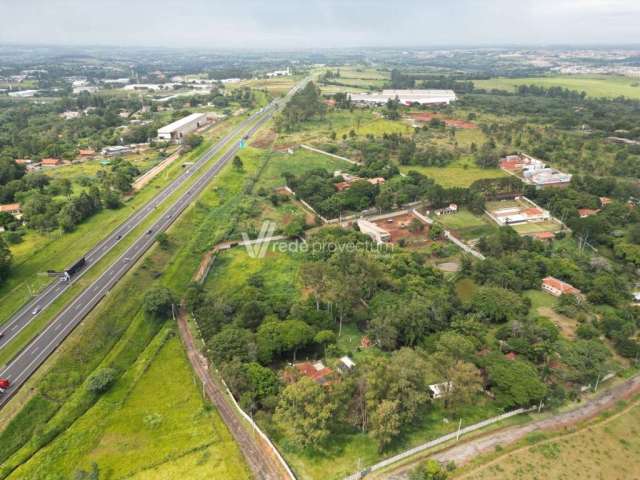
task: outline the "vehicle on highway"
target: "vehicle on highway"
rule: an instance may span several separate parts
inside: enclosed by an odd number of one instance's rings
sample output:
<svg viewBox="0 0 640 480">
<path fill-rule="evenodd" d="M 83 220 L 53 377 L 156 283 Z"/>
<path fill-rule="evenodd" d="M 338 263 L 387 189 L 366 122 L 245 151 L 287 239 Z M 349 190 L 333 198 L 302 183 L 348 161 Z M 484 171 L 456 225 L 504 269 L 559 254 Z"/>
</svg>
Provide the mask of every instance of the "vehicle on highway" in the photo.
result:
<svg viewBox="0 0 640 480">
<path fill-rule="evenodd" d="M 32 311 L 32 315 L 36 315 L 41 311 L 41 307 L 40 306 L 36 306 Z"/>
<path fill-rule="evenodd" d="M 4 393 L 10 386 L 11 384 L 9 380 L 8 379 L 0 378 L 0 394 Z"/>
<path fill-rule="evenodd" d="M 151 229 L 146 232 L 148 236 L 149 235 L 153 233 L 153 230 Z"/>
<path fill-rule="evenodd" d="M 6 332 L 0 332 L 0 339 L 4 337 L 5 333 Z"/>
<path fill-rule="evenodd" d="M 86 261 L 85 257 L 82 257 L 82 258 L 73 264 L 72 266 L 65 270 L 64 275 L 65 280 L 70 280 L 72 276 L 80 270 L 80 269 L 86 265 Z"/>
</svg>

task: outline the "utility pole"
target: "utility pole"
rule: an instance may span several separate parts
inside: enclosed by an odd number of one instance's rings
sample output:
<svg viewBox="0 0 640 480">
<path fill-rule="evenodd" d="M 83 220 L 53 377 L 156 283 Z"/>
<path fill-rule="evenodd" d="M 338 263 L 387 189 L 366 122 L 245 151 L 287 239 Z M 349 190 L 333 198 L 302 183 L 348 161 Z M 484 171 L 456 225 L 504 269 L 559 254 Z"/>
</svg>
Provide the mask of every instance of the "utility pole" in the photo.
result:
<svg viewBox="0 0 640 480">
<path fill-rule="evenodd" d="M 600 375 L 598 375 L 596 383 L 595 382 L 594 392 L 596 392 L 599 384 L 600 379 Z"/>
<path fill-rule="evenodd" d="M 459 424 L 456 437 L 456 441 L 458 441 L 460 436 L 462 420 L 460 417 Z"/>
</svg>

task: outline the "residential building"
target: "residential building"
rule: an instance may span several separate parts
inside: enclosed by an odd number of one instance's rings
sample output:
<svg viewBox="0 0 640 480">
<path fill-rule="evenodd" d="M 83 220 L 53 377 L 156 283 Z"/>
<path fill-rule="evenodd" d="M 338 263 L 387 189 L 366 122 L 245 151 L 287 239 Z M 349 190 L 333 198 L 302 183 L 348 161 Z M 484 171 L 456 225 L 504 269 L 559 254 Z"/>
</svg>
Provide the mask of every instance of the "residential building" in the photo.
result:
<svg viewBox="0 0 640 480">
<path fill-rule="evenodd" d="M 330 384 L 333 373 L 333 370 L 325 366 L 321 360 L 313 363 L 309 362 L 304 362 L 296 364 L 294 366 L 298 372 L 302 375 L 312 379 L 315 383 L 322 385 Z"/>
<path fill-rule="evenodd" d="M 129 146 L 110 146 L 102 149 L 101 154 L 108 157 L 118 156 L 133 152 L 133 149 Z"/>
<path fill-rule="evenodd" d="M 163 127 L 158 130 L 158 138 L 163 140 L 181 142 L 185 136 L 193 132 L 208 123 L 208 116 L 204 113 L 194 113 Z"/>
<path fill-rule="evenodd" d="M 509 171 L 523 171 L 525 170 L 529 171 L 540 170 L 546 167 L 545 163 L 541 160 L 535 158 L 523 153 L 519 154 L 509 155 L 500 160 L 500 168 Z"/>
<path fill-rule="evenodd" d="M 600 210 L 598 209 L 580 208 L 582 209 L 578 209 L 578 211 L 580 218 L 586 218 L 593 215 L 597 214 Z"/>
<path fill-rule="evenodd" d="M 12 204 L 8 204 L 0 205 L 0 213 L 8 213 L 14 216 L 15 218 L 20 219 L 22 215 L 20 203 L 10 203 Z"/>
<path fill-rule="evenodd" d="M 453 387 L 452 382 L 443 382 L 441 383 L 429 385 L 429 392 L 432 398 L 437 399 L 441 398 L 451 391 Z"/>
<path fill-rule="evenodd" d="M 536 222 L 548 220 L 552 217 L 548 211 L 538 207 L 523 208 L 519 207 L 509 207 L 493 211 L 492 216 L 498 224 L 502 226 L 509 225 L 519 224 L 527 222 Z"/>
<path fill-rule="evenodd" d="M 361 232 L 367 235 L 379 244 L 388 243 L 391 239 L 391 234 L 374 223 L 363 219 L 357 219 L 357 225 Z"/>
<path fill-rule="evenodd" d="M 601 206 L 604 207 L 612 203 L 612 199 L 608 197 L 601 197 L 599 198 Z"/>
<path fill-rule="evenodd" d="M 548 276 L 543 279 L 541 286 L 542 290 L 555 296 L 558 297 L 564 294 L 574 295 L 578 296 L 581 295 L 581 291 L 568 283 L 562 281 L 552 276 Z"/>
<path fill-rule="evenodd" d="M 52 158 L 45 158 L 40 161 L 41 166 L 46 167 L 54 167 L 58 166 L 62 164 L 62 162 L 60 159 Z"/>
<path fill-rule="evenodd" d="M 91 157 L 95 155 L 96 153 L 96 151 L 92 149 L 88 148 L 86 149 L 79 149 L 79 156 L 84 157 Z"/>
<path fill-rule="evenodd" d="M 351 93 L 350 98 L 352 102 L 361 104 L 380 105 L 386 104 L 388 100 L 398 99 L 400 103 L 407 105 L 416 104 L 426 105 L 427 104 L 448 104 L 457 100 L 457 96 L 453 90 L 404 90 L 386 89 L 381 92 L 363 93 Z"/>
<path fill-rule="evenodd" d="M 344 356 L 339 359 L 337 366 L 337 369 L 342 373 L 347 373 L 353 369 L 356 365 L 354 361 L 348 356 Z"/>
<path fill-rule="evenodd" d="M 523 175 L 525 182 L 536 186 L 537 189 L 548 187 L 565 187 L 569 185 L 573 175 L 551 168 L 536 168 L 538 169 L 523 170 Z"/>
<path fill-rule="evenodd" d="M 447 215 L 454 214 L 458 212 L 458 205 L 454 203 L 451 203 L 448 207 L 440 209 L 439 209 L 435 211 L 436 215 Z"/>
</svg>

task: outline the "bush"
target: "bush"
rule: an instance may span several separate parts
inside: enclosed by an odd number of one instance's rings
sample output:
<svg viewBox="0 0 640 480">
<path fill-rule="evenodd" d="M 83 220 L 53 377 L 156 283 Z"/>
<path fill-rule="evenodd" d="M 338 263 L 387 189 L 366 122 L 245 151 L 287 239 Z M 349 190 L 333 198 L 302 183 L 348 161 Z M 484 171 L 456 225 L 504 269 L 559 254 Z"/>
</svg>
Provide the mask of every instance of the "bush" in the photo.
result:
<svg viewBox="0 0 640 480">
<path fill-rule="evenodd" d="M 144 297 L 143 306 L 145 313 L 151 317 L 159 319 L 167 319 L 172 313 L 172 307 L 174 303 L 176 303 L 173 293 L 165 287 L 156 286 L 147 292 Z"/>
<path fill-rule="evenodd" d="M 108 390 L 113 383 L 115 379 L 116 370 L 109 368 L 104 368 L 97 371 L 88 379 L 87 384 L 87 390 L 92 393 L 97 394 L 103 393 Z"/>
</svg>

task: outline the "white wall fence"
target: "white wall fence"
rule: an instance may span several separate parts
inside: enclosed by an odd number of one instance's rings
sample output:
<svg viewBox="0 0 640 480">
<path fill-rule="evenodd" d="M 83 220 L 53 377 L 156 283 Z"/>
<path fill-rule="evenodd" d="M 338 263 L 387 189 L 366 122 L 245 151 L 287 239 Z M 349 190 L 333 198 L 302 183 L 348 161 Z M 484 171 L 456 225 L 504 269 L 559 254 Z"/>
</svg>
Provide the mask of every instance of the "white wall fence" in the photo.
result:
<svg viewBox="0 0 640 480">
<path fill-rule="evenodd" d="M 254 430 L 260 437 L 272 450 L 275 456 L 287 474 L 289 480 L 296 480 L 296 476 L 290 468 L 276 447 L 269 438 L 243 409 L 239 405 L 221 375 L 219 377 L 225 388 L 227 394 L 238 411 L 247 422 L 251 425 Z"/>
<path fill-rule="evenodd" d="M 486 257 L 478 251 L 466 244 L 460 240 L 447 230 L 445 230 L 444 233 L 445 237 L 464 251 L 481 260 L 485 260 Z"/>
<path fill-rule="evenodd" d="M 345 478 L 345 480 L 358 480 L 364 478 L 367 474 L 387 467 L 421 452 L 442 444 L 451 440 L 457 440 L 463 435 L 470 433 L 490 425 L 517 415 L 530 412 L 539 409 L 539 407 L 522 408 L 485 420 L 453 432 L 408 450 L 357 472 Z"/>
</svg>

